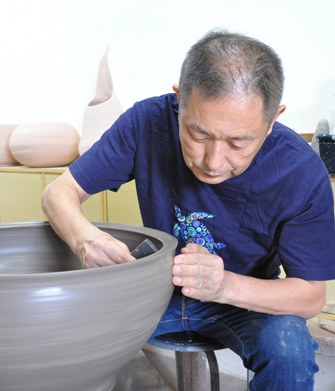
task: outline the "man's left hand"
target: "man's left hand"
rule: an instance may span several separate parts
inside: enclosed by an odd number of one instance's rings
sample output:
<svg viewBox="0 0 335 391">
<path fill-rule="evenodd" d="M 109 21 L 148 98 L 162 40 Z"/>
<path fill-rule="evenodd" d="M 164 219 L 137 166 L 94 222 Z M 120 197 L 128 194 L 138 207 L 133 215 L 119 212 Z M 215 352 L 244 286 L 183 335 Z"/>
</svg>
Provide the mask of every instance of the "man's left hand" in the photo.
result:
<svg viewBox="0 0 335 391">
<path fill-rule="evenodd" d="M 204 301 L 218 301 L 222 296 L 225 289 L 225 273 L 223 260 L 219 256 L 212 254 L 202 246 L 194 244 L 189 244 L 181 250 L 181 254 L 176 256 L 174 259 L 174 265 L 172 270 L 173 274 L 173 284 L 177 286 L 182 286 L 182 292 L 185 296 Z"/>
</svg>

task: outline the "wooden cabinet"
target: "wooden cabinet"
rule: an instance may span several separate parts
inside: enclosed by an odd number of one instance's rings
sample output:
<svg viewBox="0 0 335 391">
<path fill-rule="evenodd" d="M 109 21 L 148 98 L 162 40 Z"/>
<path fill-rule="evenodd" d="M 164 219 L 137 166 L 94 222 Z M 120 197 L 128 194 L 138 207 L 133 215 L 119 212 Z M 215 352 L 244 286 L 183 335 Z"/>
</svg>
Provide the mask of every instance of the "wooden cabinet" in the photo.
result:
<svg viewBox="0 0 335 391">
<path fill-rule="evenodd" d="M 137 225 L 142 226 L 142 221 L 139 209 L 135 184 L 135 181 L 133 181 L 123 185 L 117 193 L 109 191 L 108 190 L 106 199 L 107 221 L 112 221 L 118 223 Z"/>
<path fill-rule="evenodd" d="M 44 220 L 44 214 L 41 208 L 41 197 L 43 189 L 42 177 L 41 173 L 23 172 L 8 173 L 0 171 L 0 218 L 1 222 L 24 221 L 35 221 Z"/>
<path fill-rule="evenodd" d="M 66 167 L 52 168 L 31 168 L 19 166 L 20 167 L 0 167 L 0 222 L 31 221 L 47 220 L 41 208 L 41 196 L 46 186 L 58 177 L 65 171 Z M 101 222 L 110 222 L 137 225 L 142 225 L 142 221 L 138 205 L 135 182 L 133 181 L 122 186 L 118 192 L 105 191 L 91 196 L 87 201 L 82 204 L 83 213 L 90 221 Z"/>
</svg>

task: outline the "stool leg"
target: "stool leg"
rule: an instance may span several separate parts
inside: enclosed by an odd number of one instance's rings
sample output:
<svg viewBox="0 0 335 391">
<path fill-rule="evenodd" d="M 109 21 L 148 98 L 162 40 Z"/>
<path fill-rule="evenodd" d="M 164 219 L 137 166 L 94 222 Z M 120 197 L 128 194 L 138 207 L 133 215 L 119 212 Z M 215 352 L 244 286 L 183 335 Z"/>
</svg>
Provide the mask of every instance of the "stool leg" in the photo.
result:
<svg viewBox="0 0 335 391">
<path fill-rule="evenodd" d="M 206 351 L 207 361 L 208 359 L 210 373 L 211 391 L 220 391 L 220 378 L 219 369 L 215 353 L 214 351 Z"/>
<path fill-rule="evenodd" d="M 182 352 L 176 351 L 175 354 L 176 359 L 177 379 L 177 391 L 203 391 L 207 389 L 207 380 L 206 357 L 203 352 Z"/>
<path fill-rule="evenodd" d="M 249 391 L 249 384 L 251 380 L 252 380 L 254 376 L 254 372 L 250 371 L 252 370 L 247 369 L 247 391 Z"/>
</svg>

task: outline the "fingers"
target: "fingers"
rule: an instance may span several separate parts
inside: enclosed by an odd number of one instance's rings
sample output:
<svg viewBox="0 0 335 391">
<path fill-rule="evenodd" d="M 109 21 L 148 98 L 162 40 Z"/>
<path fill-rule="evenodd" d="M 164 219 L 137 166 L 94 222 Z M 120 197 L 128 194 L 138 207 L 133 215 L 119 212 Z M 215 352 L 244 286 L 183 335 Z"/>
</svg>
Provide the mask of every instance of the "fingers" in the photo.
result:
<svg viewBox="0 0 335 391">
<path fill-rule="evenodd" d="M 193 243 L 188 243 L 185 247 L 181 249 L 181 253 L 184 254 L 191 253 L 195 253 L 210 254 L 208 250 L 204 247 L 200 245 Z"/>
<path fill-rule="evenodd" d="M 210 264 L 204 265 L 192 264 L 194 265 L 176 264 L 173 266 L 172 271 L 176 284 L 180 286 L 193 286 L 198 288 L 199 281 L 203 281 L 209 280 L 215 282 L 219 281 L 223 278 L 224 270 L 223 264 L 222 260 L 218 259 L 219 260 L 213 260 Z"/>
<path fill-rule="evenodd" d="M 186 246 L 183 250 L 182 248 L 183 253 L 178 255 L 174 259 L 174 265 L 195 265 L 212 266 L 216 266 L 223 262 L 221 258 L 208 252 L 207 249 L 204 249 L 204 252 L 195 252 L 191 249 L 186 250 Z M 202 247 L 201 245 L 197 247 Z"/>
<path fill-rule="evenodd" d="M 211 264 L 205 265 L 200 264 L 202 265 L 197 264 L 187 265 L 175 264 L 173 267 L 173 275 L 195 277 L 204 277 L 202 278 L 211 277 L 216 271 L 216 262 L 211 262 Z"/>
<path fill-rule="evenodd" d="M 82 252 L 79 257 L 81 260 L 84 268 L 90 268 L 106 266 L 123 263 L 130 261 L 135 260 L 135 258 L 131 256 L 130 252 L 127 246 L 123 243 L 118 240 L 107 234 L 104 234 L 94 240 L 87 240 L 84 245 Z"/>
<path fill-rule="evenodd" d="M 207 289 L 199 289 L 191 287 L 183 287 L 182 290 L 182 294 L 185 296 L 205 302 L 217 301 L 213 289 L 205 290 Z"/>
<path fill-rule="evenodd" d="M 174 258 L 174 265 L 172 269 L 173 277 L 172 281 L 174 285 L 183 287 L 181 292 L 186 296 L 198 299 L 204 301 L 212 301 L 216 299 L 220 293 L 224 279 L 224 266 L 223 261 L 219 256 L 211 254 L 205 249 L 203 250 L 198 247 L 202 246 L 191 245 L 184 248 L 183 250 L 188 249 Z M 201 253 L 195 252 L 197 249 L 201 250 Z"/>
<path fill-rule="evenodd" d="M 116 263 L 117 264 L 124 263 L 135 259 L 131 254 L 126 244 L 112 237 L 103 237 L 94 244 L 98 249 L 103 260 L 108 263 L 112 264 Z"/>
<path fill-rule="evenodd" d="M 208 278 L 186 277 L 174 276 L 175 285 L 179 286 L 192 287 L 196 289 L 211 289 L 212 283 L 212 281 Z"/>
<path fill-rule="evenodd" d="M 174 276 L 173 281 L 174 285 L 182 287 L 182 292 L 185 296 L 189 297 L 203 301 L 215 301 L 218 295 L 220 284 L 209 278 L 205 278 L 203 277 L 199 278 L 193 277 L 186 277 Z"/>
<path fill-rule="evenodd" d="M 99 268 L 99 266 L 95 263 L 92 261 L 85 261 L 84 264 L 84 269 L 97 268 Z"/>
</svg>

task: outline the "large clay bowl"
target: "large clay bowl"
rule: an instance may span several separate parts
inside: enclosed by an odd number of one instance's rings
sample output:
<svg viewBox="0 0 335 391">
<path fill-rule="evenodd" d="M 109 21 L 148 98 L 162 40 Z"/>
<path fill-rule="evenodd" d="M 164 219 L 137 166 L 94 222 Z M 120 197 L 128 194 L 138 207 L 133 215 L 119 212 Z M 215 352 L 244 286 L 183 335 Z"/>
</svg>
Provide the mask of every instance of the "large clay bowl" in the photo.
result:
<svg viewBox="0 0 335 391">
<path fill-rule="evenodd" d="M 165 311 L 173 291 L 171 271 L 172 262 L 177 242 L 173 237 L 160 231 L 139 227 L 105 223 L 96 223 L 98 227 L 126 243 L 131 250 L 146 238 L 151 239 L 160 251 L 147 257 L 124 264 L 93 269 L 81 270 L 79 262 L 68 247 L 54 232 L 47 222 L 25 223 L 0 224 L 0 391 L 110 391 L 115 384 L 117 371 L 134 357 L 151 335 Z"/>
</svg>

